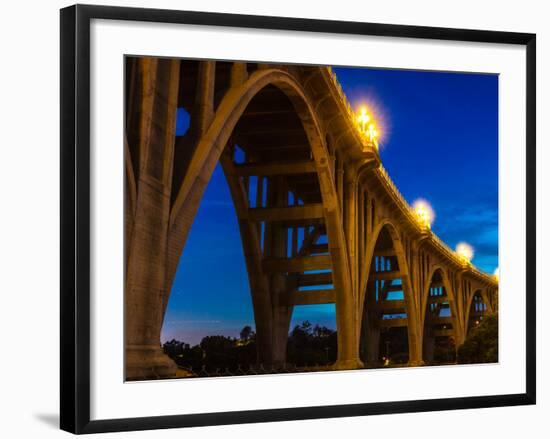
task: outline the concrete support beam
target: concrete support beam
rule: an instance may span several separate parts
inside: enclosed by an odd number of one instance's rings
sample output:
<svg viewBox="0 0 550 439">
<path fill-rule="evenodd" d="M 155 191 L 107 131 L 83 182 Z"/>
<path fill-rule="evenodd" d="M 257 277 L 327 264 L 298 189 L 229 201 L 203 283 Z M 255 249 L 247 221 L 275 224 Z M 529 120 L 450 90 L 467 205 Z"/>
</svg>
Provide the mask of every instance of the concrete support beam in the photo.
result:
<svg viewBox="0 0 550 439">
<path fill-rule="evenodd" d="M 428 315 L 428 320 L 430 324 L 435 325 L 442 325 L 446 324 L 450 325 L 453 324 L 453 318 L 451 317 L 435 317 Z"/>
<path fill-rule="evenodd" d="M 293 162 L 267 163 L 248 163 L 235 165 L 234 169 L 236 174 L 240 176 L 261 176 L 284 175 L 309 174 L 316 172 L 315 163 L 312 161 L 295 161 Z"/>
<path fill-rule="evenodd" d="M 396 253 L 394 249 L 392 248 L 393 249 L 382 250 L 378 250 L 374 252 L 373 256 L 376 257 L 392 257 L 396 256 Z"/>
<path fill-rule="evenodd" d="M 308 251 L 310 254 L 321 253 L 328 253 L 329 251 L 329 249 L 328 244 L 314 244 L 310 246 Z"/>
<path fill-rule="evenodd" d="M 399 271 L 388 271 L 384 272 L 375 272 L 370 275 L 371 278 L 375 280 L 388 280 L 399 279 L 403 277 L 402 273 Z"/>
<path fill-rule="evenodd" d="M 408 327 L 408 319 L 406 318 L 396 318 L 392 319 L 382 319 L 378 321 L 378 326 L 381 328 L 404 327 Z"/>
<path fill-rule="evenodd" d="M 332 261 L 330 255 L 323 255 L 321 256 L 314 256 L 290 258 L 269 258 L 263 260 L 262 265 L 264 272 L 270 274 L 289 272 L 287 273 L 298 273 L 306 271 L 321 270 L 332 269 Z"/>
<path fill-rule="evenodd" d="M 384 300 L 386 301 L 375 302 L 374 309 L 388 313 L 391 313 L 392 311 L 399 312 L 403 312 L 406 308 L 406 304 L 404 300 Z"/>
<path fill-rule="evenodd" d="M 312 204 L 314 205 L 297 206 L 277 208 L 254 208 L 248 209 L 247 216 L 249 221 L 258 222 L 264 221 L 273 222 L 288 222 L 319 219 L 323 219 L 323 208 L 322 204 Z"/>
<path fill-rule="evenodd" d="M 201 135 L 205 132 L 213 119 L 214 115 L 214 98 L 215 76 L 215 61 L 206 61 L 199 63 L 199 71 L 197 81 L 197 87 L 194 116 L 196 116 L 196 126 L 198 134 Z"/>
<path fill-rule="evenodd" d="M 292 292 L 289 298 L 292 305 L 303 305 L 324 304 L 335 303 L 336 299 L 336 294 L 334 289 L 327 289 L 325 290 L 318 290 L 298 291 Z"/>
<path fill-rule="evenodd" d="M 310 273 L 306 274 L 306 273 L 298 275 L 297 282 L 298 286 L 306 286 L 327 285 L 332 284 L 333 281 L 331 272 L 327 272 L 323 273 Z"/>
<path fill-rule="evenodd" d="M 443 304 L 445 303 L 449 303 L 451 300 L 451 298 L 446 296 L 430 296 L 428 299 L 428 304 L 435 303 Z"/>
<path fill-rule="evenodd" d="M 394 292 L 403 291 L 403 286 L 401 285 L 391 285 L 384 288 L 384 292 L 390 293 L 388 292 Z"/>
<path fill-rule="evenodd" d="M 247 66 L 246 63 L 240 62 L 236 62 L 231 66 L 230 81 L 232 87 L 240 85 L 244 83 L 248 78 Z"/>
<path fill-rule="evenodd" d="M 310 254 L 310 250 L 311 246 L 315 244 L 315 243 L 319 238 L 322 234 L 326 233 L 324 225 L 318 225 L 311 231 L 306 230 L 304 238 L 301 246 L 298 253 L 298 256 L 306 256 Z"/>
</svg>

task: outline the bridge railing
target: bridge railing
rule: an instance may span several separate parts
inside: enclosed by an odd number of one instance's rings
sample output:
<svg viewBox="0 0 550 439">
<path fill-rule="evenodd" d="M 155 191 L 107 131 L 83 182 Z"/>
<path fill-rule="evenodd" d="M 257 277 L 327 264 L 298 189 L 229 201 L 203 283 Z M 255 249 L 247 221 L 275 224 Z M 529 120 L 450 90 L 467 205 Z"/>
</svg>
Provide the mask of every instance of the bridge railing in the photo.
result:
<svg viewBox="0 0 550 439">
<path fill-rule="evenodd" d="M 336 92 L 338 98 L 342 107 L 345 109 L 347 117 L 351 126 L 356 127 L 356 114 L 343 89 L 338 79 L 336 74 L 330 66 L 324 67 L 328 73 L 328 76 Z M 357 137 L 361 145 L 361 151 L 370 150 L 378 151 L 378 144 L 377 140 L 369 141 L 356 130 Z"/>
<path fill-rule="evenodd" d="M 352 107 L 338 79 L 336 74 L 333 70 L 332 67 L 328 66 L 327 69 L 339 95 L 340 99 L 347 111 L 349 119 L 354 123 L 355 119 L 355 115 Z"/>
</svg>

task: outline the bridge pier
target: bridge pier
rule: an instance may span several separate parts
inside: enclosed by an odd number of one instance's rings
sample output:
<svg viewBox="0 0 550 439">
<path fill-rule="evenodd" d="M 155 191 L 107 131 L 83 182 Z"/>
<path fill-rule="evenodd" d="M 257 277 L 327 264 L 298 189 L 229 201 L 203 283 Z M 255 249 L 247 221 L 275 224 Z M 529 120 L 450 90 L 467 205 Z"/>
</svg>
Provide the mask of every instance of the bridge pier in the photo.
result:
<svg viewBox="0 0 550 439">
<path fill-rule="evenodd" d="M 431 336 L 433 335 L 429 333 L 426 334 L 425 335 L 424 333 L 422 350 L 423 354 L 423 361 L 430 363 L 432 362 L 434 358 L 435 342 L 435 337 Z"/>
<path fill-rule="evenodd" d="M 364 364 L 359 355 L 359 341 L 355 335 L 354 328 L 344 326 L 342 322 L 343 319 L 347 319 L 348 322 L 352 320 L 348 317 L 339 314 L 337 305 L 337 308 L 338 352 L 336 364 L 332 367 L 336 370 L 346 370 L 363 368 Z"/>
<path fill-rule="evenodd" d="M 422 331 L 418 327 L 412 328 L 411 326 L 415 324 L 418 316 L 414 315 L 412 324 L 408 327 L 409 341 L 409 357 L 408 366 L 410 367 L 421 366 L 425 364 L 423 357 L 422 341 L 421 336 Z"/>
<path fill-rule="evenodd" d="M 257 351 L 257 363 L 266 366 L 273 366 L 277 367 L 283 365 L 286 361 L 286 354 L 288 335 L 288 329 L 290 317 L 289 312 L 276 307 L 271 313 L 273 317 L 270 325 L 260 324 L 256 314 L 256 329 Z"/>
<path fill-rule="evenodd" d="M 133 152 L 140 151 L 142 163 L 130 183 L 136 190 L 135 200 L 125 205 L 125 238 L 128 250 L 125 286 L 125 328 L 126 348 L 125 352 L 126 380 L 175 376 L 176 364 L 166 356 L 161 349 L 160 336 L 164 313 L 164 303 L 167 293 L 165 272 L 166 262 L 167 236 L 170 206 L 171 166 L 174 147 L 177 92 L 179 80 L 179 60 L 160 60 L 153 58 L 140 58 L 135 73 L 140 78 L 133 83 L 135 93 L 143 98 L 129 109 L 131 117 L 136 120 L 135 126 L 140 130 L 128 131 L 128 136 L 135 142 L 139 142 L 139 150 L 134 147 Z"/>
<path fill-rule="evenodd" d="M 366 344 L 366 367 L 376 367 L 380 365 L 379 356 L 380 358 L 380 328 L 375 326 L 367 325 L 365 336 Z"/>
</svg>

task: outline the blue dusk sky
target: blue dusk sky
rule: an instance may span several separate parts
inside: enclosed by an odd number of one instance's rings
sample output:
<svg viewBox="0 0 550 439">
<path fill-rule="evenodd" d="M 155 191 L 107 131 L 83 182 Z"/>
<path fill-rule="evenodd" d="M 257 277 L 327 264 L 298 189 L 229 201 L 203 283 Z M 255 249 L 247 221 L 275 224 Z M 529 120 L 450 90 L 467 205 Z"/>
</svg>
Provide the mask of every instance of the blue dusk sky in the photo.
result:
<svg viewBox="0 0 550 439">
<path fill-rule="evenodd" d="M 498 265 L 498 75 L 493 75 L 354 68 L 334 68 L 335 72 L 352 106 L 367 104 L 381 124 L 382 136 L 380 150 L 382 162 L 406 200 L 412 204 L 418 197 L 427 200 L 436 212 L 432 230 L 452 248 L 464 240 L 475 249 L 473 263 L 484 271 L 492 273 Z M 254 326 L 254 318 L 246 268 L 235 211 L 223 172 L 218 164 L 207 188 L 181 257 L 168 306 L 161 338 L 163 342 L 175 338 L 194 345 L 207 335 L 219 334 L 237 337 L 244 325 Z M 295 306 L 290 328 L 306 319 L 335 329 L 335 305 Z"/>
</svg>

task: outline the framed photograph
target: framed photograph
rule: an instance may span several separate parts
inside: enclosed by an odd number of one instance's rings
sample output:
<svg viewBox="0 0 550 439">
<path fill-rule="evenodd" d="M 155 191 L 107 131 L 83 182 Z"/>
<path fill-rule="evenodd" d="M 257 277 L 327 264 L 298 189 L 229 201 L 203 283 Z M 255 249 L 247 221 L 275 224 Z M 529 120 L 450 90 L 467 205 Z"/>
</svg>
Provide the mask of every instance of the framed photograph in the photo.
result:
<svg viewBox="0 0 550 439">
<path fill-rule="evenodd" d="M 74 433 L 86 433 L 535 404 L 535 34 L 257 16 L 77 5 L 61 10 L 61 428 Z"/>
</svg>

